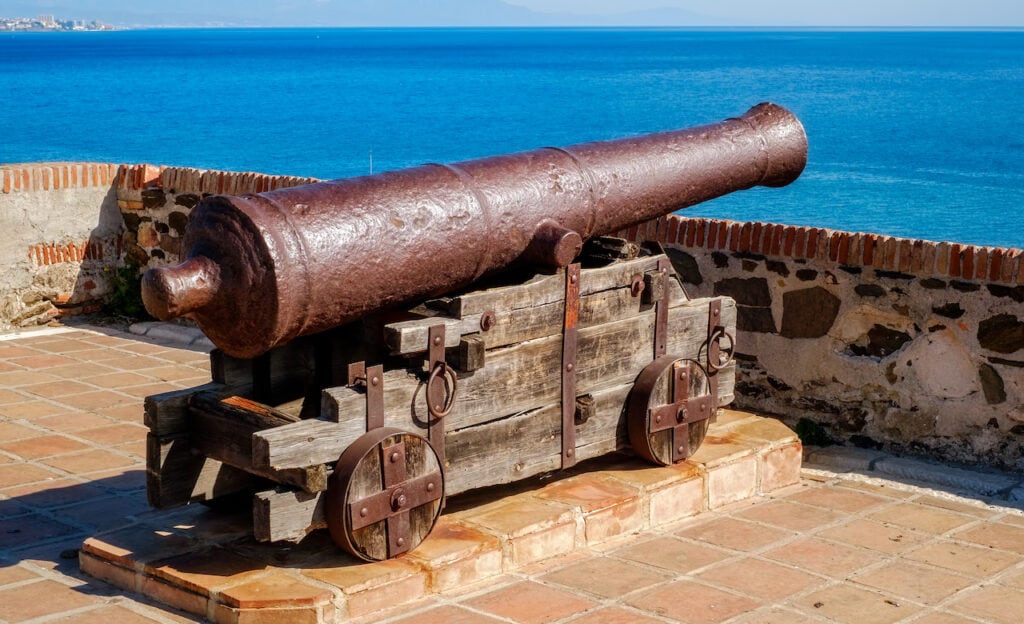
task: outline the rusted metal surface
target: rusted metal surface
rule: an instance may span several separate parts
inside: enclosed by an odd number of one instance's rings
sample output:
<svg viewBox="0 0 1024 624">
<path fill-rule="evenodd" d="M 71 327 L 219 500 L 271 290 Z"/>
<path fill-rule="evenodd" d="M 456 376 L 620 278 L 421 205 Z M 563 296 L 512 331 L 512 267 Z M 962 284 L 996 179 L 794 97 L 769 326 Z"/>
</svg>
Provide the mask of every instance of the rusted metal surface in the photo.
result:
<svg viewBox="0 0 1024 624">
<path fill-rule="evenodd" d="M 361 559 L 370 561 L 393 557 L 416 547 L 422 538 L 411 534 L 410 511 L 425 505 L 432 505 L 431 527 L 440 512 L 440 505 L 434 503 L 443 497 L 443 471 L 438 470 L 415 476 L 408 475 L 407 462 L 408 455 L 407 442 L 418 442 L 429 449 L 429 444 L 419 436 L 393 428 L 378 428 L 364 435 L 346 449 L 337 462 L 327 495 L 327 516 L 330 533 L 335 543 Z M 356 532 L 382 521 L 386 523 L 386 551 L 376 555 L 356 538 Z M 378 472 L 379 485 L 371 495 L 354 496 L 352 490 L 353 480 L 362 466 L 365 471 L 366 465 Z"/>
<path fill-rule="evenodd" d="M 561 430 L 562 447 L 561 468 L 568 468 L 576 464 L 575 448 L 576 400 L 576 369 L 578 346 L 578 330 L 580 307 L 580 279 L 581 269 L 580 264 L 574 263 L 565 268 L 566 286 L 564 304 L 564 313 L 562 358 L 561 397 L 562 425 Z"/>
<path fill-rule="evenodd" d="M 447 165 L 430 164 L 410 169 L 235 197 L 207 197 L 193 210 L 183 244 L 185 262 L 175 267 L 150 269 L 143 279 L 143 298 L 150 313 L 164 321 L 177 316 L 190 316 L 220 349 L 237 357 L 253 357 L 298 336 L 320 332 L 380 310 L 451 291 L 528 258 L 561 266 L 579 241 L 610 233 L 728 193 L 758 185 L 783 186 L 797 178 L 806 163 L 807 145 L 803 127 L 791 113 L 773 104 L 760 104 L 742 116 L 711 125 L 620 140 L 538 150 Z"/>
<path fill-rule="evenodd" d="M 444 417 L 448 415 L 453 407 L 457 391 L 457 375 L 447 364 L 445 358 L 445 325 L 441 324 L 429 328 L 428 334 L 429 350 L 428 348 L 429 370 L 426 392 L 428 411 L 430 418 L 428 429 L 428 436 L 441 465 L 445 466 Z"/>
</svg>

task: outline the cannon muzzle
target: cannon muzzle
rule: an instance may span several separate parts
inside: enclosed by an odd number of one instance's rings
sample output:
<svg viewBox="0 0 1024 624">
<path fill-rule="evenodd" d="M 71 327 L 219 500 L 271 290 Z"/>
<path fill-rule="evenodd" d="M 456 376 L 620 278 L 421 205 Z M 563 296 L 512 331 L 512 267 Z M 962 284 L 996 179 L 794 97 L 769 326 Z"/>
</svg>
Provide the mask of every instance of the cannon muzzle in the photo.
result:
<svg viewBox="0 0 1024 624">
<path fill-rule="evenodd" d="M 190 316 L 219 348 L 235 357 L 253 357 L 294 338 L 329 329 L 380 310 L 452 291 L 519 262 L 565 266 L 588 238 L 608 234 L 728 193 L 756 186 L 783 186 L 798 178 L 806 163 L 807 139 L 800 122 L 785 109 L 768 103 L 756 106 L 742 116 L 711 125 L 618 140 L 538 150 L 447 165 L 433 164 L 370 176 L 330 181 L 258 194 L 208 197 L 193 209 L 183 243 L 185 262 L 175 267 L 150 269 L 143 278 L 143 297 L 147 310 L 159 319 Z"/>
</svg>

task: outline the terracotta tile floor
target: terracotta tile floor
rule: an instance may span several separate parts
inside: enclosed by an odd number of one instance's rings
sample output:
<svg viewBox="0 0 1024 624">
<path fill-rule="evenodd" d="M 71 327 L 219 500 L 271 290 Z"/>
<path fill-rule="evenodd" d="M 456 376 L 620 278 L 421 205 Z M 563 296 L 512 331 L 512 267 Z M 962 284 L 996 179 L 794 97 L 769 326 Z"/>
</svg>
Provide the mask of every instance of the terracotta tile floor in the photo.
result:
<svg viewBox="0 0 1024 624">
<path fill-rule="evenodd" d="M 360 624 L 505 624 L 728 623 L 732 624 L 836 622 L 854 624 L 909 622 L 928 624 L 1024 622 L 1024 519 L 1019 510 L 953 497 L 894 482 L 860 480 L 812 472 L 799 485 L 695 517 L 552 558 L 488 580 L 354 620 Z M 0 622 L 168 623 L 192 621 L 173 610 L 79 574 L 76 551 L 85 537 L 146 522 L 152 513 L 145 505 L 143 445 L 138 442 L 142 414 L 140 393 L 187 387 L 209 374 L 206 353 L 117 333 L 79 330 L 0 339 Z M 232 599 L 244 604 L 243 584 Z M 170 567 L 176 553 L 169 544 L 166 556 Z"/>
</svg>

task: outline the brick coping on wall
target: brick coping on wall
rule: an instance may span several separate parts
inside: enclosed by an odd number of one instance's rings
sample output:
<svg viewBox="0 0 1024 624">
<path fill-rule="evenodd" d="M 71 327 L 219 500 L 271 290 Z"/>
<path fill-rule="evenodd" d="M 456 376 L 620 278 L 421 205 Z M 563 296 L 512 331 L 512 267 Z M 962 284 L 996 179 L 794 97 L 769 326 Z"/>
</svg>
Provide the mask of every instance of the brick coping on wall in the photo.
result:
<svg viewBox="0 0 1024 624">
<path fill-rule="evenodd" d="M 817 264 L 831 263 L 837 266 L 861 267 L 918 277 L 938 277 L 1008 284 L 1024 284 L 1024 252 L 1020 249 L 969 245 L 949 242 L 936 242 L 867 233 L 837 231 L 830 229 L 756 222 L 739 222 L 722 219 L 690 218 L 679 215 L 669 215 L 629 229 L 619 234 L 632 240 L 646 239 L 687 247 L 813 261 Z"/>
<path fill-rule="evenodd" d="M 932 276 L 1007 284 L 1024 284 L 1021 249 L 970 245 L 948 242 L 936 242 L 875 234 L 758 222 L 738 222 L 725 219 L 691 218 L 679 215 L 669 215 L 629 229 L 621 234 L 629 238 L 645 238 L 682 246 L 834 263 L 838 266 L 865 267 L 924 277 Z M 99 163 L 32 163 L 0 165 L 0 189 L 4 193 L 111 185 L 126 193 L 152 188 L 199 193 L 234 194 L 261 192 L 319 181 L 315 178 L 149 165 L 118 165 Z"/>
</svg>

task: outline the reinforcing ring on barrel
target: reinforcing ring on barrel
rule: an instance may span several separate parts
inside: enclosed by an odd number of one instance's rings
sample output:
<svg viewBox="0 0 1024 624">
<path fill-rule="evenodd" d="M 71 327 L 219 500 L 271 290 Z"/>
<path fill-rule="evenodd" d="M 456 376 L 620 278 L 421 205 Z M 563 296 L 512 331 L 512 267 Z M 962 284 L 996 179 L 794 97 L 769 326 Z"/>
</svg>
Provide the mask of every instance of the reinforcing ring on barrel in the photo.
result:
<svg viewBox="0 0 1024 624">
<path fill-rule="evenodd" d="M 445 361 L 438 361 L 432 369 L 427 380 L 427 410 L 434 419 L 439 420 L 447 416 L 451 411 L 454 405 L 458 389 L 458 381 L 456 373 Z M 431 390 L 439 382 L 444 384 L 444 398 L 443 406 L 435 405 L 434 399 L 437 394 Z"/>
<path fill-rule="evenodd" d="M 707 366 L 710 371 L 715 372 L 722 370 L 730 364 L 734 359 L 735 347 L 735 339 L 729 332 L 721 328 L 716 328 L 708 339 L 708 345 L 709 345 L 724 338 L 728 338 L 728 348 L 719 348 L 719 356 L 723 353 L 726 355 L 724 361 L 720 356 L 718 363 L 713 362 L 709 351 L 709 356 L 707 360 Z"/>
</svg>

